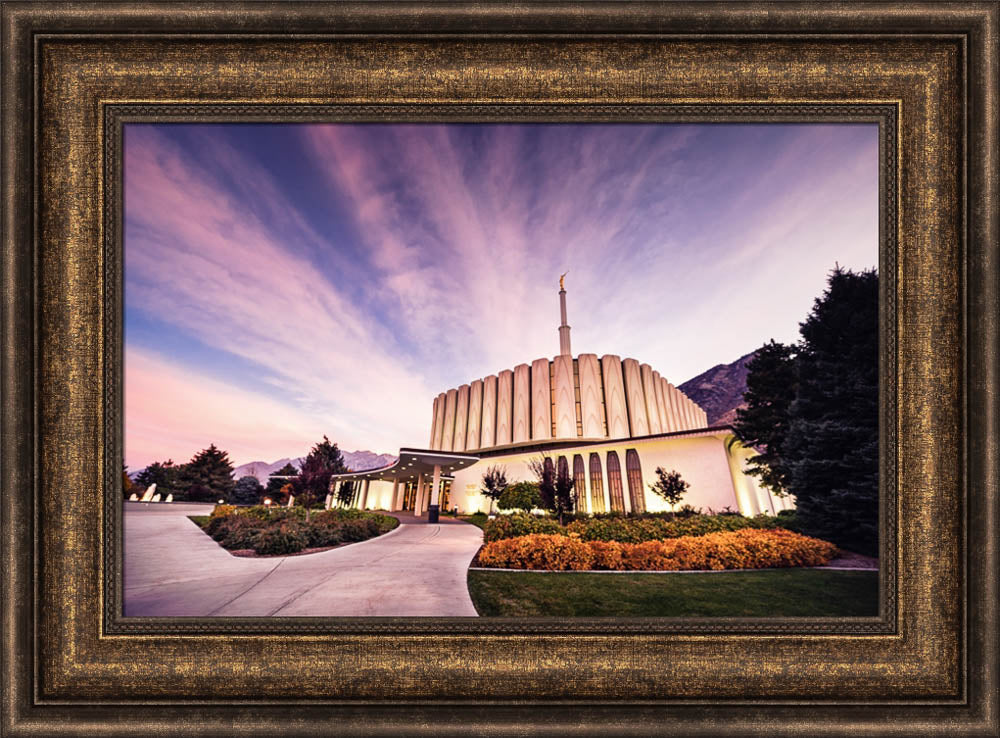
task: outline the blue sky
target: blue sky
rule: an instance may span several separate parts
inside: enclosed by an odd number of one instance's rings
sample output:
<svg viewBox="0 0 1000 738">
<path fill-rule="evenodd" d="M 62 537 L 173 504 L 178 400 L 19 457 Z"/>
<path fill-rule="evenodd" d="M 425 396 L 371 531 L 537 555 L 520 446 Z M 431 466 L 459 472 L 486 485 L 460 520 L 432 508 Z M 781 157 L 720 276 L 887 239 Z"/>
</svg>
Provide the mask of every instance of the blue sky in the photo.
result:
<svg viewBox="0 0 1000 738">
<path fill-rule="evenodd" d="M 402 445 L 426 446 L 433 398 L 446 389 L 558 351 L 558 275 L 565 271 L 574 352 L 612 353 L 649 363 L 674 384 L 749 352 L 770 338 L 791 342 L 835 262 L 854 270 L 877 266 L 877 128 L 873 125 L 642 125 L 128 124 L 125 137 L 126 461 L 132 469 L 168 456 L 182 462 L 212 442 L 228 450 L 235 463 L 301 455 L 325 433 L 344 448 L 394 452 Z"/>
</svg>

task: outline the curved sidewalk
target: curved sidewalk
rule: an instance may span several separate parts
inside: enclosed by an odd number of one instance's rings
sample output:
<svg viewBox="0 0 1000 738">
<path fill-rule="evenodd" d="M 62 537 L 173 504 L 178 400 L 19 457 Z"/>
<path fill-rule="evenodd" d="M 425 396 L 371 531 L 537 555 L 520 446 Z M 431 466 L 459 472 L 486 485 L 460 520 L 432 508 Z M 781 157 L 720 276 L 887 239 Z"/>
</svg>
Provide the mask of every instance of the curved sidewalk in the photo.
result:
<svg viewBox="0 0 1000 738">
<path fill-rule="evenodd" d="M 478 527 L 444 517 L 435 526 L 400 515 L 401 525 L 383 536 L 319 553 L 296 556 L 265 558 L 233 557 L 199 529 L 187 516 L 209 514 L 212 505 L 126 503 L 124 519 L 124 615 L 129 616 L 424 616 L 452 617 L 477 616 L 467 588 L 467 570 L 483 539 Z"/>
</svg>

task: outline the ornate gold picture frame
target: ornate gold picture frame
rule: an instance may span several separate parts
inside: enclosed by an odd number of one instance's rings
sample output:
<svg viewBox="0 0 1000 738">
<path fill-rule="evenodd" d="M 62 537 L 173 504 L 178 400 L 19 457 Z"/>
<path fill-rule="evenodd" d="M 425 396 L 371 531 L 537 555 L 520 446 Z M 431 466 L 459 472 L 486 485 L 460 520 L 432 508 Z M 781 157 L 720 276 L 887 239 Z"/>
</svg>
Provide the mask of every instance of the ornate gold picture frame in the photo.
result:
<svg viewBox="0 0 1000 738">
<path fill-rule="evenodd" d="M 430 4 L 380 3 L 3 5 L 3 588 L 3 734 L 207 735 L 692 733 L 706 735 L 888 733 L 996 734 L 998 726 L 997 661 L 997 63 L 999 10 L 995 3 L 952 5 L 863 4 Z M 513 618 L 472 622 L 392 619 L 145 619 L 121 617 L 120 544 L 121 384 L 120 133 L 127 120 L 868 120 L 880 123 L 882 160 L 882 508 L 881 605 L 879 618 L 751 621 L 579 619 L 570 623 Z"/>
</svg>

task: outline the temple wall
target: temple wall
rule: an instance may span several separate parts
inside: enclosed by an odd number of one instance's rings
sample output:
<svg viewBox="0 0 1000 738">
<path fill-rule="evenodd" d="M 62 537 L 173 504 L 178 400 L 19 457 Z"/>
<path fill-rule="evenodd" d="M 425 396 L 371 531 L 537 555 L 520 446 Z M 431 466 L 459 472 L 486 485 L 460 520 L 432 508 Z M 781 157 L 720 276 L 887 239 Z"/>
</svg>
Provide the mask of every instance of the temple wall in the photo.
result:
<svg viewBox="0 0 1000 738">
<path fill-rule="evenodd" d="M 590 455 L 596 453 L 600 461 L 604 510 L 610 510 L 610 479 L 608 475 L 608 455 L 612 450 L 618 455 L 625 510 L 631 510 L 627 473 L 627 451 L 632 448 L 638 455 L 642 479 L 643 499 L 647 512 L 669 511 L 669 505 L 648 488 L 656 479 L 656 467 L 678 471 L 690 487 L 680 504 L 717 512 L 728 509 L 750 515 L 759 513 L 767 503 L 753 486 L 753 479 L 738 471 L 746 450 L 736 444 L 731 453 L 727 448 L 734 438 L 730 432 L 688 436 L 614 440 L 564 449 L 554 449 L 545 453 L 557 463 L 560 456 L 564 456 L 572 472 L 576 454 L 582 455 L 586 471 L 584 512 L 592 512 L 590 469 Z M 481 479 L 486 467 L 498 465 L 503 467 L 510 482 L 535 480 L 528 464 L 540 455 L 537 451 L 518 451 L 512 448 L 509 453 L 487 457 L 465 469 L 457 471 L 451 489 L 451 504 L 464 513 L 487 512 L 490 501 L 481 495 Z M 775 512 L 783 508 L 774 505 Z"/>
<path fill-rule="evenodd" d="M 574 361 L 570 355 L 560 355 L 551 360 L 542 358 L 442 393 L 433 400 L 430 448 L 448 451 L 469 451 L 558 439 L 634 438 L 704 428 L 708 422 L 705 412 L 648 365 L 629 358 L 623 360 L 615 355 L 582 354 Z"/>
</svg>

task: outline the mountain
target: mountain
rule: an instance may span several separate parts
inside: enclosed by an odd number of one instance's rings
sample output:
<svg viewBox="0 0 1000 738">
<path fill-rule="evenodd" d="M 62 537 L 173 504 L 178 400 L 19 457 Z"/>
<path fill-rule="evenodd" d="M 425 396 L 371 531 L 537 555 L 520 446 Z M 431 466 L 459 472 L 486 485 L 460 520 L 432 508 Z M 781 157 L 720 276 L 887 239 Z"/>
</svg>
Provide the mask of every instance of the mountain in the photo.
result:
<svg viewBox="0 0 1000 738">
<path fill-rule="evenodd" d="M 244 476 L 254 476 L 263 483 L 267 483 L 268 476 L 282 468 L 285 464 L 290 463 L 296 468 L 300 468 L 305 456 L 294 458 L 285 458 L 269 463 L 261 461 L 250 462 L 236 467 L 233 474 L 234 478 L 238 479 Z M 366 450 L 352 452 L 342 451 L 342 455 L 349 470 L 358 471 L 377 468 L 396 462 L 397 456 L 390 454 L 379 454 Z"/>
<path fill-rule="evenodd" d="M 705 410 L 709 425 L 722 425 L 732 423 L 735 419 L 737 409 L 744 406 L 743 395 L 746 389 L 747 366 L 756 353 L 752 352 L 729 364 L 719 364 L 679 385 L 678 388 Z"/>
</svg>

